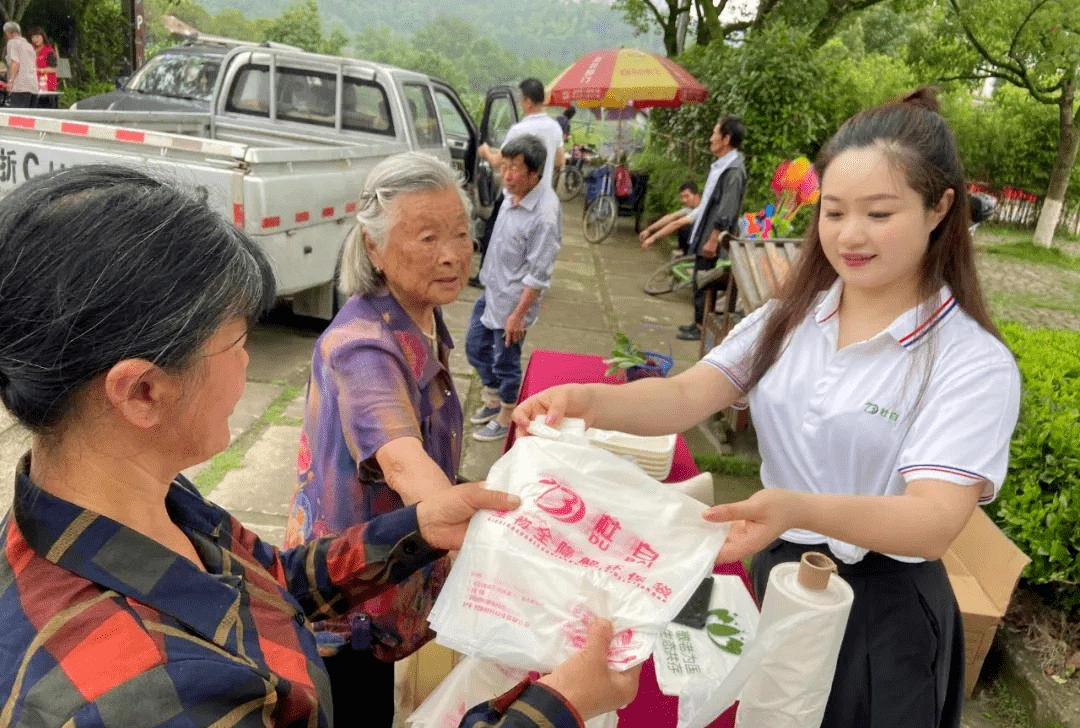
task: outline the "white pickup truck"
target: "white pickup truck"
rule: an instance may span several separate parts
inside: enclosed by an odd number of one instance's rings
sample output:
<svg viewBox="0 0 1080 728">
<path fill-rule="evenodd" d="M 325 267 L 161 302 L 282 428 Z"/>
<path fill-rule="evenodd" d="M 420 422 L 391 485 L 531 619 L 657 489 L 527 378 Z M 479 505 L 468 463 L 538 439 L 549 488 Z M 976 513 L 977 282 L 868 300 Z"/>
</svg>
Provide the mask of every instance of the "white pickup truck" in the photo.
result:
<svg viewBox="0 0 1080 728">
<path fill-rule="evenodd" d="M 339 303 L 335 283 L 341 248 L 355 225 L 356 200 L 367 172 L 385 156 L 409 150 L 428 151 L 461 167 L 480 214 L 486 216 L 495 193 L 490 171 L 474 152 L 481 141 L 497 145 L 518 114 L 512 90 L 504 86 L 489 92 L 480 133 L 450 86 L 426 75 L 375 63 L 274 48 L 242 47 L 228 52 L 217 77 L 209 113 L 63 110 L 0 114 L 0 197 L 30 178 L 59 167 L 99 163 L 125 164 L 178 180 L 204 194 L 209 203 L 251 236 L 266 251 L 273 263 L 281 297 L 290 298 L 297 314 L 331 318 Z"/>
</svg>

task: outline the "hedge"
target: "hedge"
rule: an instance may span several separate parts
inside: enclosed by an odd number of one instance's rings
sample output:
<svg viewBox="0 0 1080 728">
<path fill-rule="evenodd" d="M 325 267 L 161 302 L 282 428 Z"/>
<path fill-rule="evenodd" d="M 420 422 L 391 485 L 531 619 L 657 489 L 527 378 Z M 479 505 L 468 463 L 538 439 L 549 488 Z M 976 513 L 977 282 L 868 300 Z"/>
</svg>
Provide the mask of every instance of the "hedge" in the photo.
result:
<svg viewBox="0 0 1080 728">
<path fill-rule="evenodd" d="M 1080 332 L 1034 329 L 1008 322 L 1000 328 L 1016 357 L 1021 373 L 1023 390 L 1020 419 L 1012 441 L 1009 473 L 998 497 L 986 510 L 1005 532 L 1032 560 L 1023 575 L 1027 582 L 1043 588 L 1057 605 L 1070 611 L 1080 610 Z"/>
</svg>

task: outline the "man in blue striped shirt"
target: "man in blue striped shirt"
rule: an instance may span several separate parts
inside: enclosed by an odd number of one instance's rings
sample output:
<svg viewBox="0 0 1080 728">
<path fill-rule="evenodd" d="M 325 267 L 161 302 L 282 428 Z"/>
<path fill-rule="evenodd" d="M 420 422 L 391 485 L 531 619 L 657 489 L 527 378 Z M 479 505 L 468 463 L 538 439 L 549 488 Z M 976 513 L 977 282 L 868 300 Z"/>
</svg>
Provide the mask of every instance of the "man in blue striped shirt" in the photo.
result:
<svg viewBox="0 0 1080 728">
<path fill-rule="evenodd" d="M 502 147 L 504 198 L 480 275 L 485 292 L 475 304 L 466 340 L 466 354 L 471 365 L 477 369 L 484 386 L 482 406 L 469 418 L 471 422 L 482 426 L 473 432 L 473 438 L 483 441 L 502 440 L 507 434 L 521 381 L 521 347 L 527 328 L 535 322 L 543 293 L 549 286 L 554 263 L 561 244 L 561 221 L 559 200 L 550 184 L 541 184 L 547 153 L 544 143 L 538 136 L 527 134 L 515 138 Z"/>
</svg>

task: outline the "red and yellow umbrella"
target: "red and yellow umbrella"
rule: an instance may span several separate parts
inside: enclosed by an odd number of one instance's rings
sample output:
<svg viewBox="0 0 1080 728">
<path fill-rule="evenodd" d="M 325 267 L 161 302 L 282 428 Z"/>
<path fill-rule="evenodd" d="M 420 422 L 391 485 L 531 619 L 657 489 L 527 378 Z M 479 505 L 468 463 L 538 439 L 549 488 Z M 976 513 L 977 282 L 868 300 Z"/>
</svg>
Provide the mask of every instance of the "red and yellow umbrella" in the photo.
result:
<svg viewBox="0 0 1080 728">
<path fill-rule="evenodd" d="M 631 48 L 622 48 L 596 51 L 585 55 L 557 76 L 547 88 L 549 105 L 620 108 L 630 106 L 637 108 L 657 107 L 677 107 L 684 103 L 703 102 L 708 94 L 706 88 L 681 66 L 668 58 Z"/>
</svg>

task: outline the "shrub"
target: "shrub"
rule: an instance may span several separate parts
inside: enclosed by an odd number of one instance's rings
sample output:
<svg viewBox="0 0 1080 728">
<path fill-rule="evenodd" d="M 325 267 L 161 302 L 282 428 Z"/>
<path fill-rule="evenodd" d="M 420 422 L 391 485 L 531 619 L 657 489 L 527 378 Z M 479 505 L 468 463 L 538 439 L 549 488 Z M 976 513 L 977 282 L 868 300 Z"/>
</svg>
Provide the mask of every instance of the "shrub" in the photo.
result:
<svg viewBox="0 0 1080 728">
<path fill-rule="evenodd" d="M 110 92 L 116 90 L 116 84 L 108 81 L 96 81 L 78 85 L 69 85 L 63 89 L 60 100 L 60 107 L 65 108 L 69 107 L 74 103 L 84 98 Z"/>
<path fill-rule="evenodd" d="M 1012 441 L 1008 476 L 997 499 L 987 510 L 1002 529 L 1033 560 L 1023 575 L 1030 585 L 1043 585 L 1058 606 L 1071 611 L 1080 610 L 1080 332 L 1031 329 L 1009 322 L 1002 326 L 1002 332 L 1016 356 L 1022 374 L 1023 392 L 1020 419 Z"/>
<path fill-rule="evenodd" d="M 915 85 L 913 77 L 901 60 L 881 55 L 866 55 L 853 60 L 837 40 L 818 48 L 813 47 L 805 30 L 778 23 L 751 34 L 739 48 L 717 41 L 705 47 L 694 46 L 677 59 L 710 90 L 706 101 L 672 110 L 652 110 L 650 149 L 636 162 L 651 172 L 645 215 L 654 218 L 673 210 L 677 187 L 689 175 L 703 187 L 711 159 L 707 143 L 716 120 L 727 113 L 741 116 L 748 130 L 742 149 L 746 156 L 748 183 L 742 211 L 755 212 L 776 200 L 770 184 L 778 163 L 804 155 L 813 160 L 819 149 L 845 119 L 863 107 L 897 96 Z M 791 234 L 798 234 L 805 228 L 808 213 L 801 213 Z"/>
</svg>

